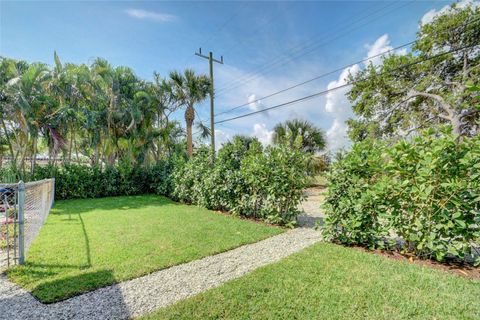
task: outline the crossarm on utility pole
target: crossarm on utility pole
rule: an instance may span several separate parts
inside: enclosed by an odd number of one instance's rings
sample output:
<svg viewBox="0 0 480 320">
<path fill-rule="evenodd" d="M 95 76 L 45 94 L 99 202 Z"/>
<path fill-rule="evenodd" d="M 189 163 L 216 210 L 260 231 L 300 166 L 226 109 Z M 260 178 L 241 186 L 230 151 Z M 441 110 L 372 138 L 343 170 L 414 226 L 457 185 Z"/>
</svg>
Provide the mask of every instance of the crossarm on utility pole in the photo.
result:
<svg viewBox="0 0 480 320">
<path fill-rule="evenodd" d="M 209 68 L 211 85 L 210 86 L 210 130 L 211 142 L 212 162 L 215 158 L 215 144 L 214 111 L 214 85 L 213 66 L 213 62 L 220 63 L 218 64 L 223 64 L 223 55 L 220 60 L 218 60 L 213 58 L 213 53 L 210 51 L 208 56 L 203 55 L 200 47 L 198 52 L 196 52 L 195 55 L 209 60 Z"/>
</svg>

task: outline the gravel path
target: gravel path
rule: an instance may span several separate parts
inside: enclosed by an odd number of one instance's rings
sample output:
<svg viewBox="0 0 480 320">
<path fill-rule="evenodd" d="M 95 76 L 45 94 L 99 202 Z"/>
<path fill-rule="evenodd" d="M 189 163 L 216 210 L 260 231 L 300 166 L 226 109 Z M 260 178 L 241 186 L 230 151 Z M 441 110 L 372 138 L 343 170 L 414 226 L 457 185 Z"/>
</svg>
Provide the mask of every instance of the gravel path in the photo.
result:
<svg viewBox="0 0 480 320">
<path fill-rule="evenodd" d="M 312 229 L 298 228 L 253 244 L 243 246 L 230 251 L 159 271 L 149 275 L 100 289 L 60 302 L 48 305 L 42 304 L 25 291 L 8 281 L 5 276 L 0 276 L 0 318 L 12 320 L 27 319 L 126 319 L 140 316 L 217 286 L 225 282 L 239 277 L 260 267 L 277 261 L 321 240 L 320 233 Z"/>
<path fill-rule="evenodd" d="M 325 216 L 321 209 L 324 198 L 323 194 L 327 189 L 320 187 L 313 187 L 305 189 L 306 200 L 302 202 L 299 206 L 299 210 L 304 212 L 298 216 L 297 220 L 300 226 L 309 227 L 314 227 L 318 224 L 323 224 L 323 220 Z"/>
</svg>

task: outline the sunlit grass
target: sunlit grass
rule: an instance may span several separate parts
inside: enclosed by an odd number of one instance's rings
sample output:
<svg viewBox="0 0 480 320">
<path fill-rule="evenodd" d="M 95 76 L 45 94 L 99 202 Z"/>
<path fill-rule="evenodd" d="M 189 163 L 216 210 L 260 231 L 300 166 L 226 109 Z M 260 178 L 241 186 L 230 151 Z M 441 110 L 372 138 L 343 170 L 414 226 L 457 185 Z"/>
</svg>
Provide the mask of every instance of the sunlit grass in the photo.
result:
<svg viewBox="0 0 480 320">
<path fill-rule="evenodd" d="M 282 229 L 217 213 L 198 207 L 179 204 L 160 196 L 147 195 L 141 196 L 118 197 L 61 201 L 57 202 L 40 234 L 30 249 L 25 266 L 15 268 L 8 273 L 9 278 L 22 286 L 43 302 L 53 302 L 117 282 L 138 277 L 166 267 L 190 261 L 227 250 L 248 243 L 254 242 L 282 232 Z"/>
<path fill-rule="evenodd" d="M 353 249 L 330 244 L 320 243 L 274 264 L 259 269 L 248 275 L 149 315 L 143 320 L 164 319 L 354 319 L 480 319 L 480 282 L 451 275 L 441 271 L 390 259 Z"/>
</svg>

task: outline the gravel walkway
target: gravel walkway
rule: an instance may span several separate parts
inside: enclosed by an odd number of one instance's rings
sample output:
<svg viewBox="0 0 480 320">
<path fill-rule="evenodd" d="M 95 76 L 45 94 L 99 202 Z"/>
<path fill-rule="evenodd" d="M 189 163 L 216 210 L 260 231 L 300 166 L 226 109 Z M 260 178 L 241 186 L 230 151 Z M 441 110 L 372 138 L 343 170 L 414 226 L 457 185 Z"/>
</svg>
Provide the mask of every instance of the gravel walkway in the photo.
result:
<svg viewBox="0 0 480 320">
<path fill-rule="evenodd" d="M 225 282 L 239 277 L 260 267 L 277 261 L 321 240 L 320 233 L 312 229 L 298 228 L 253 244 L 243 246 L 230 251 L 159 271 L 149 275 L 107 287 L 60 302 L 48 305 L 42 304 L 25 291 L 8 281 L 5 276 L 0 276 L 0 318 L 12 320 L 29 319 L 126 319 L 140 316 L 220 285 Z"/>
<path fill-rule="evenodd" d="M 325 196 L 323 194 L 327 189 L 320 187 L 312 187 L 305 190 L 306 200 L 301 203 L 298 208 L 303 213 L 298 216 L 297 220 L 300 226 L 307 227 L 314 227 L 318 224 L 322 225 L 325 216 L 321 209 L 322 204 Z"/>
</svg>

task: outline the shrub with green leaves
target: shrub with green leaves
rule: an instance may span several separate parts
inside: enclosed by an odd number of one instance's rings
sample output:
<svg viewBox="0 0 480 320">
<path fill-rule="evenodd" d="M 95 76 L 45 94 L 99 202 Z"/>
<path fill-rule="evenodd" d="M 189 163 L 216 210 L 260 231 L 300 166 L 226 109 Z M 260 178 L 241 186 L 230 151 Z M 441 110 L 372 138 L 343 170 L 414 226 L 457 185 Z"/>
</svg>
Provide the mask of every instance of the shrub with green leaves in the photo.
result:
<svg viewBox="0 0 480 320">
<path fill-rule="evenodd" d="M 33 175 L 27 180 L 38 180 L 50 178 L 56 178 L 55 193 L 55 199 L 92 198 L 125 195 L 132 195 L 156 192 L 162 194 L 166 194 L 169 189 L 170 162 L 166 161 L 162 161 L 154 166 L 148 167 L 133 166 L 125 164 L 105 167 L 73 164 L 64 164 L 56 166 L 51 165 L 45 166 L 37 166 Z"/>
<path fill-rule="evenodd" d="M 386 142 L 370 141 L 357 143 L 347 155 L 334 164 L 329 174 L 329 190 L 326 202 L 327 215 L 326 224 L 326 235 L 332 240 L 347 244 L 359 244 L 374 248 L 393 248 L 393 244 L 399 241 L 384 241 L 389 238 L 404 241 L 402 250 L 411 252 L 421 257 L 434 258 L 441 261 L 448 257 L 461 260 L 474 258 L 473 251 L 480 245 L 480 137 L 458 139 L 447 130 L 436 132 L 429 130 L 422 135 L 411 140 L 400 141 L 390 146 Z"/>
<path fill-rule="evenodd" d="M 219 151 L 216 161 L 212 164 L 209 150 L 205 148 L 199 149 L 194 157 L 182 165 L 176 167 L 172 177 L 173 189 L 172 196 L 177 200 L 203 206 L 210 209 L 228 211 L 239 215 L 263 220 L 272 223 L 284 225 L 293 225 L 298 214 L 298 205 L 303 198 L 302 190 L 306 184 L 306 156 L 303 152 L 283 146 L 263 148 L 257 139 L 247 140 L 238 136 L 231 142 L 225 144 Z"/>
</svg>

